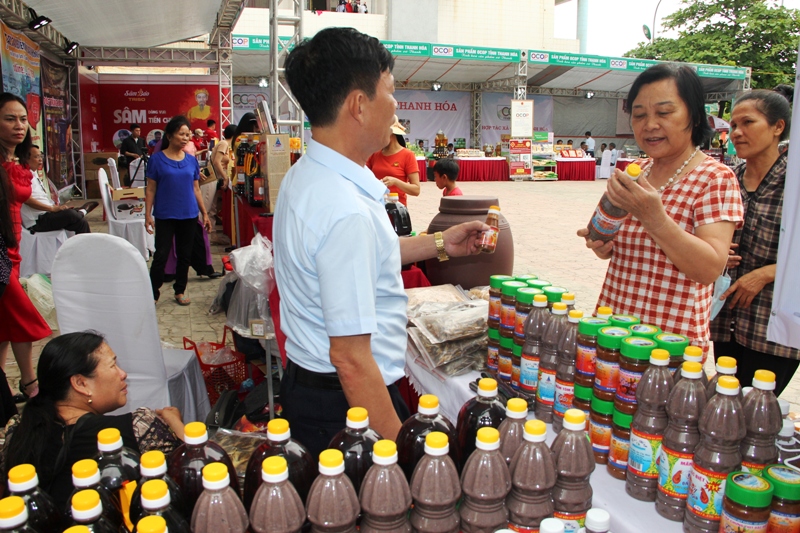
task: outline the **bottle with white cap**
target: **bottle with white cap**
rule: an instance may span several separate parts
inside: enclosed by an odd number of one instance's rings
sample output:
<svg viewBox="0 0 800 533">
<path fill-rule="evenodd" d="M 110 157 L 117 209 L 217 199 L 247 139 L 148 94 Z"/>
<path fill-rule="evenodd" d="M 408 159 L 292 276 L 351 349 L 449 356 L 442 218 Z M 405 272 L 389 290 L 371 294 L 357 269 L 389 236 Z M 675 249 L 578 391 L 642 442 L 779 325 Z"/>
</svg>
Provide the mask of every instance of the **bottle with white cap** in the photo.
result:
<svg viewBox="0 0 800 533">
<path fill-rule="evenodd" d="M 410 522 L 415 533 L 458 533 L 460 524 L 460 519 L 456 506 L 462 494 L 461 487 L 456 466 L 449 455 L 449 443 L 447 435 L 441 432 L 435 431 L 428 434 L 425 441 L 425 454 L 415 468 L 410 484 L 410 489 L 414 506 L 411 511 Z"/>
<path fill-rule="evenodd" d="M 98 492 L 88 488 L 73 495 L 71 503 L 71 515 L 75 524 L 84 525 L 93 533 L 118 533 L 119 530 L 103 517 L 103 507 Z"/>
<path fill-rule="evenodd" d="M 245 533 L 249 525 L 247 514 L 236 492 L 230 486 L 231 477 L 227 465 L 220 462 L 213 462 L 202 467 L 202 477 L 203 491 L 197 500 L 191 519 L 191 533 Z"/>
<path fill-rule="evenodd" d="M 548 422 L 552 422 L 555 395 L 556 375 L 558 363 L 558 344 L 563 330 L 567 325 L 567 309 L 565 304 L 558 302 L 553 304 L 548 322 L 543 335 L 542 345 L 539 363 L 539 373 L 535 408 L 536 418 Z"/>
<path fill-rule="evenodd" d="M 205 424 L 201 422 L 192 422 L 185 425 L 184 430 L 184 443 L 179 446 L 171 453 L 168 462 L 168 474 L 180 487 L 188 516 L 192 514 L 197 500 L 204 489 L 202 470 L 204 466 L 215 462 L 224 464 L 228 469 L 229 483 L 234 493 L 239 494 L 239 485 L 236 471 L 230 458 L 225 450 L 218 444 L 209 440 L 207 429 Z"/>
<path fill-rule="evenodd" d="M 800 465 L 800 441 L 795 436 L 795 426 L 793 421 L 785 419 L 783 422 L 782 428 L 776 440 L 776 445 L 778 449 L 778 456 L 777 463 L 782 464 L 790 464 L 794 466 Z"/>
<path fill-rule="evenodd" d="M 787 418 L 790 412 L 790 403 L 786 400 L 782 398 L 778 398 L 778 401 L 780 406 L 782 418 L 785 419 Z"/>
<path fill-rule="evenodd" d="M 397 463 L 398 457 L 396 444 L 389 440 L 379 440 L 373 447 L 373 464 L 364 479 L 359 497 L 363 516 L 360 525 L 360 533 L 411 533 L 411 527 L 408 517 L 408 513 L 412 500 L 409 486 L 404 474 Z"/>
<path fill-rule="evenodd" d="M 27 525 L 29 514 L 24 500 L 18 496 L 10 496 L 0 500 L 0 531 L 7 533 L 41 533 Z"/>
<path fill-rule="evenodd" d="M 172 506 L 170 493 L 166 482 L 162 479 L 152 479 L 143 483 L 140 493 L 140 503 L 143 509 L 143 516 L 159 516 L 163 517 L 170 532 L 175 533 L 190 533 L 189 525 L 186 519 Z M 141 518 L 140 516 L 138 521 L 130 520 L 136 524 Z"/>
<path fill-rule="evenodd" d="M 308 519 L 311 523 L 311 533 L 354 533 L 356 529 L 356 523 L 360 510 L 359 502 L 351 480 L 345 473 L 345 466 L 344 455 L 340 450 L 328 449 L 322 452 L 319 457 L 319 475 L 314 482 L 308 497 L 306 508 Z"/>
<path fill-rule="evenodd" d="M 561 302 L 567 306 L 568 315 L 570 311 L 574 310 L 575 306 L 575 293 L 571 292 L 566 292 L 561 295 Z"/>
<path fill-rule="evenodd" d="M 152 450 L 142 454 L 140 461 L 140 470 L 141 478 L 135 489 L 131 498 L 129 514 L 131 523 L 136 524 L 144 516 L 141 498 L 142 487 L 148 480 L 163 480 L 168 487 L 172 509 L 188 520 L 191 514 L 187 512 L 181 491 L 177 484 L 167 473 L 167 468 L 165 455 L 160 450 Z"/>
<path fill-rule="evenodd" d="M 584 526 L 587 511 L 591 508 L 593 492 L 590 482 L 590 477 L 595 468 L 595 458 L 591 444 L 585 433 L 585 414 L 579 409 L 570 409 L 565 414 L 563 428 L 552 444 L 550 449 L 553 451 L 557 478 L 553 489 L 554 517 L 564 522 L 566 532 L 575 533 L 579 528 Z"/>
<path fill-rule="evenodd" d="M 253 500 L 263 481 L 263 462 L 266 458 L 274 456 L 283 456 L 287 463 L 290 482 L 304 503 L 318 471 L 317 464 L 305 446 L 291 437 L 290 425 L 286 419 L 277 418 L 269 421 L 267 425 L 267 440 L 258 446 L 252 453 L 247 465 L 245 474 L 243 502 L 247 511 L 251 509 Z"/>
<path fill-rule="evenodd" d="M 684 349 L 683 358 L 683 362 L 696 362 L 702 365 L 703 363 L 703 351 L 701 347 L 697 346 L 688 346 Z M 708 387 L 709 380 L 704 370 L 701 376 L 701 381 L 704 387 Z M 676 372 L 673 377 L 675 384 L 682 378 L 682 372 Z"/>
<path fill-rule="evenodd" d="M 541 523 L 539 529 L 539 533 L 565 533 L 565 527 L 564 523 L 560 520 L 555 518 L 545 518 Z"/>
<path fill-rule="evenodd" d="M 256 533 L 297 533 L 301 530 L 306 518 L 304 506 L 299 495 L 290 481 L 288 463 L 284 457 L 277 455 L 265 458 L 262 462 L 262 483 L 255 496 L 250 512 L 250 519 L 251 529 Z"/>
<path fill-rule="evenodd" d="M 569 310 L 568 319 L 559 339 L 557 352 L 558 356 L 554 394 L 553 417 L 552 421 L 554 432 L 559 433 L 562 427 L 564 413 L 573 406 L 576 364 L 578 325 L 583 316 L 583 312 L 579 310 Z"/>
<path fill-rule="evenodd" d="M 505 407 L 498 398 L 497 381 L 491 378 L 481 378 L 478 383 L 477 396 L 469 400 L 463 405 L 459 412 L 456 428 L 461 464 L 459 469 L 461 471 L 468 458 L 475 449 L 475 444 L 478 430 L 482 427 L 491 427 L 498 428 L 506 416 Z"/>
<path fill-rule="evenodd" d="M 706 396 L 709 401 L 716 393 L 716 384 L 720 377 L 726 375 L 735 377 L 737 370 L 737 362 L 734 358 L 727 356 L 716 357 L 715 367 L 717 374 L 710 379 L 706 388 Z M 740 395 L 740 401 L 743 401 L 743 397 Z"/>
<path fill-rule="evenodd" d="M 433 394 L 426 394 L 419 397 L 418 412 L 404 422 L 396 438 L 398 458 L 398 464 L 405 473 L 407 480 L 410 480 L 417 464 L 424 455 L 425 440 L 428 434 L 434 431 L 442 432 L 448 436 L 450 450 L 449 454 L 456 465 L 460 464 L 458 452 L 456 429 L 450 420 L 440 413 L 439 399 Z"/>
<path fill-rule="evenodd" d="M 352 481 L 356 494 L 358 494 L 364 477 L 372 464 L 372 451 L 374 444 L 383 438 L 376 431 L 369 427 L 369 419 L 367 410 L 362 407 L 353 407 L 347 410 L 346 424 L 345 428 L 335 435 L 329 445 L 329 449 L 336 449 L 342 452 L 344 456 L 345 473 Z"/>
<path fill-rule="evenodd" d="M 507 465 L 509 465 L 517 450 L 522 443 L 524 438 L 524 428 L 528 414 L 528 402 L 520 398 L 512 398 L 508 400 L 506 407 L 506 418 L 500 425 L 498 429 L 500 436 L 500 451 L 505 460 Z"/>
<path fill-rule="evenodd" d="M 596 313 L 596 317 L 601 319 L 608 320 L 614 315 L 612 307 L 602 306 L 597 309 Z"/>
<path fill-rule="evenodd" d="M 171 533 L 167 526 L 166 522 L 163 517 L 157 516 L 147 516 L 149 517 L 144 517 L 137 522 L 134 533 Z"/>
<path fill-rule="evenodd" d="M 725 486 L 728 474 L 740 469 L 742 460 L 740 445 L 746 433 L 746 425 L 743 408 L 738 397 L 740 392 L 739 382 L 735 377 L 722 375 L 717 382 L 717 394 L 709 400 L 699 422 L 699 428 L 702 438 L 694 453 L 693 464 L 689 479 L 688 495 L 684 520 L 684 533 L 714 533 L 719 530 Z"/>
<path fill-rule="evenodd" d="M 534 530 L 540 525 L 542 520 L 553 515 L 552 490 L 556 481 L 556 474 L 553 454 L 546 443 L 546 424 L 538 420 L 528 420 L 524 427 L 524 441 L 514 456 L 509 469 L 513 486 L 506 500 L 506 504 L 509 511 L 509 527 L 516 531 Z"/>
<path fill-rule="evenodd" d="M 505 500 L 511 488 L 511 479 L 507 464 L 500 452 L 500 434 L 496 428 L 484 427 L 478 430 L 476 440 L 476 450 L 469 456 L 462 473 L 462 488 L 464 495 L 459 510 L 461 518 L 461 530 L 466 533 L 490 533 L 508 525 L 508 511 L 505 504 Z"/>
<path fill-rule="evenodd" d="M 597 508 L 588 510 L 585 523 L 585 529 L 586 533 L 609 533 L 611 522 L 610 514 L 605 510 Z"/>
<path fill-rule="evenodd" d="M 99 495 L 104 512 L 104 516 L 115 528 L 119 528 L 123 523 L 123 517 L 119 495 L 108 490 L 100 481 L 100 472 L 96 461 L 92 459 L 84 459 L 74 463 L 72 467 L 72 480 L 74 488 L 66 503 L 65 516 L 71 516 L 71 504 L 73 496 L 79 492 L 88 489 L 95 490 Z"/>
<path fill-rule="evenodd" d="M 98 454 L 95 458 L 100 471 L 101 483 L 112 492 L 119 492 L 125 484 L 131 481 L 139 481 L 140 477 L 139 466 L 139 453 L 129 448 L 124 446 L 120 431 L 116 428 L 107 428 L 98 432 L 97 437 Z"/>
<path fill-rule="evenodd" d="M 62 516 L 52 498 L 40 489 L 37 472 L 32 464 L 20 464 L 8 470 L 8 482 L 9 494 L 21 497 L 25 501 L 29 514 L 28 524 L 38 531 L 57 531 L 62 528 Z"/>
<path fill-rule="evenodd" d="M 763 469 L 769 464 L 776 463 L 778 456 L 778 450 L 776 446 L 776 438 L 782 427 L 782 420 L 780 408 L 777 398 L 773 392 L 776 386 L 776 377 L 774 373 L 768 370 L 757 370 L 752 381 L 753 389 L 745 398 L 744 405 L 744 414 L 747 426 L 747 433 L 741 444 L 740 450 L 742 455 L 742 469 L 756 475 L 762 475 Z"/>
<path fill-rule="evenodd" d="M 91 533 L 91 531 L 84 525 L 74 525 L 64 530 L 64 533 Z"/>
</svg>

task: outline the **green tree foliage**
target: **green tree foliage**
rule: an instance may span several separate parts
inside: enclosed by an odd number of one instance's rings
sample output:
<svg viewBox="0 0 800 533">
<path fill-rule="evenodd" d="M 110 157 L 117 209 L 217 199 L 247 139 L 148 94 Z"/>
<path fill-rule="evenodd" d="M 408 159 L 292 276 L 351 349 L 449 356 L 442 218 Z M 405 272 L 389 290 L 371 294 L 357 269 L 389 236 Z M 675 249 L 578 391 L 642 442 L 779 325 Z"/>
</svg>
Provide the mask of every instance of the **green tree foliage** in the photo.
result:
<svg viewBox="0 0 800 533">
<path fill-rule="evenodd" d="M 683 8 L 664 19 L 664 28 L 678 31 L 680 35 L 676 39 L 657 37 L 653 43 L 642 43 L 636 48 L 626 53 L 625 57 L 748 67 L 753 67 L 752 86 L 756 88 L 770 88 L 780 83 L 794 84 L 798 45 L 800 41 L 800 11 L 781 7 L 773 1 L 765 0 L 683 0 Z"/>
</svg>

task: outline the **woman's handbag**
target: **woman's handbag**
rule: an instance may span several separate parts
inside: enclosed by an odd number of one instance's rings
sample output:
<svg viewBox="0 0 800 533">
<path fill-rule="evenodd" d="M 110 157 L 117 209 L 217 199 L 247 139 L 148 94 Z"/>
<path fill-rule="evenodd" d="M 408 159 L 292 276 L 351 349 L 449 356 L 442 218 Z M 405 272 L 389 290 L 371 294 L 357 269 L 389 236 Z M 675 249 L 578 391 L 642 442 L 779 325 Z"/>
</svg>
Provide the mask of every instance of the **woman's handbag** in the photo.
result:
<svg viewBox="0 0 800 533">
<path fill-rule="evenodd" d="M 217 181 L 217 178 L 215 172 L 211 163 L 209 162 L 205 167 L 201 169 L 200 174 L 200 186 L 202 186 Z"/>
</svg>

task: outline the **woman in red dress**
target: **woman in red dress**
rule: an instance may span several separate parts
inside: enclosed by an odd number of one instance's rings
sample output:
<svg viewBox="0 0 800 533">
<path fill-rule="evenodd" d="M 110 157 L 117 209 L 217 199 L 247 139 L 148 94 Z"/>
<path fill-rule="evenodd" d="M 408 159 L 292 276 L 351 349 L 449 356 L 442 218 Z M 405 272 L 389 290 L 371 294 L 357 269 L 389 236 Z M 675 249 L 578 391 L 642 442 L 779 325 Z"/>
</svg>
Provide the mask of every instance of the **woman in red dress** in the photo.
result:
<svg viewBox="0 0 800 533">
<path fill-rule="evenodd" d="M 19 281 L 21 224 L 20 207 L 31 196 L 31 173 L 27 165 L 28 154 L 32 144 L 25 103 L 22 99 L 9 93 L 1 93 L 0 98 L 0 155 L 11 186 L 10 209 L 14 232 L 17 242 L 16 246 L 7 248 L 12 264 L 12 271 L 6 291 L 0 301 L 0 366 L 4 368 L 9 344 L 20 369 L 21 377 L 19 387 L 21 393 L 28 396 L 34 396 L 38 391 L 38 387 L 32 359 L 32 342 L 49 336 L 51 331 L 22 288 Z"/>
</svg>

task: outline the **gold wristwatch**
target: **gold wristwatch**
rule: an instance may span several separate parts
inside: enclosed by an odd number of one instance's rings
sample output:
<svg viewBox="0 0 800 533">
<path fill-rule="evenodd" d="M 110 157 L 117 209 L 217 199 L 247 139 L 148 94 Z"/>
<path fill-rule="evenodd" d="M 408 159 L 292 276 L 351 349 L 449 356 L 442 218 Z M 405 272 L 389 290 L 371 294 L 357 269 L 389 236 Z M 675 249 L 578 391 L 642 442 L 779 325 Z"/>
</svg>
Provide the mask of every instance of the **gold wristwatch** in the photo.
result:
<svg viewBox="0 0 800 533">
<path fill-rule="evenodd" d="M 438 260 L 441 262 L 449 260 L 449 257 L 445 250 L 444 240 L 442 232 L 436 232 L 434 235 L 435 242 L 438 255 Z"/>
</svg>

